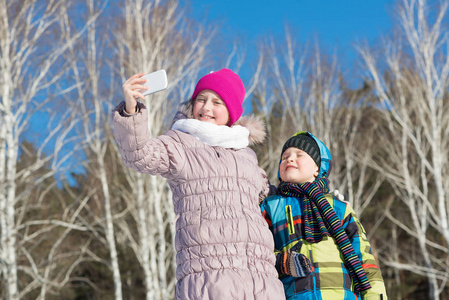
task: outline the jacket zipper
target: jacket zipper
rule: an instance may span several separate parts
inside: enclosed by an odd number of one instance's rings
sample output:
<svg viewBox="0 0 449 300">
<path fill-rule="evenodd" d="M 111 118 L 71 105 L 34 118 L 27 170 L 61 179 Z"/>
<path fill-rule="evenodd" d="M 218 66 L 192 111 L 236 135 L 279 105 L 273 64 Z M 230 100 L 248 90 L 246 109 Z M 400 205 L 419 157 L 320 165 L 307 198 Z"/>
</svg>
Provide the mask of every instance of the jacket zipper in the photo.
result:
<svg viewBox="0 0 449 300">
<path fill-rule="evenodd" d="M 288 227 L 289 235 L 291 235 L 295 233 L 294 225 L 293 222 L 293 218 L 291 209 L 291 205 L 288 205 L 285 207 L 286 211 L 287 223 Z"/>
</svg>

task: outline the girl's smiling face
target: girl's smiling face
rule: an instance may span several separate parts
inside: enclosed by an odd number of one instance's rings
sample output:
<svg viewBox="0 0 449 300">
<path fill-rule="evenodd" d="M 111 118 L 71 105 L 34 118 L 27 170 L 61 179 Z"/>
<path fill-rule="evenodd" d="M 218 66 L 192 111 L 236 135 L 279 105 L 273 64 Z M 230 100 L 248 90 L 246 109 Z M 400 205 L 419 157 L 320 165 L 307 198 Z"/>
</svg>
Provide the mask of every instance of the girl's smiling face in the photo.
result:
<svg viewBox="0 0 449 300">
<path fill-rule="evenodd" d="M 294 147 L 288 147 L 284 152 L 281 159 L 280 170 L 280 176 L 282 181 L 292 183 L 298 183 L 313 182 L 319 174 L 319 169 L 315 162 L 308 153 L 302 150 Z"/>
<path fill-rule="evenodd" d="M 229 121 L 229 113 L 227 108 L 225 104 L 221 98 L 216 93 L 211 90 L 202 90 L 196 97 L 194 101 L 193 108 L 193 117 L 198 120 L 211 123 L 218 125 L 227 125 Z"/>
</svg>

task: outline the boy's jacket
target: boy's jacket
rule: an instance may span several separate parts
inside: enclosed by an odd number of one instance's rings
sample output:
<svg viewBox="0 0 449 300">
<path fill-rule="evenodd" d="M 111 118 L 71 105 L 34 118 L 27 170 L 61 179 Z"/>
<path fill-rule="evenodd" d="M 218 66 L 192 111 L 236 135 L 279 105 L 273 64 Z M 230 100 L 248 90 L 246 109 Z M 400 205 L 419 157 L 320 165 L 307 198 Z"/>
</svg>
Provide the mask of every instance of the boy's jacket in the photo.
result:
<svg viewBox="0 0 449 300">
<path fill-rule="evenodd" d="M 330 194 L 326 194 L 326 198 L 335 211 L 340 220 L 343 227 L 351 242 L 354 249 L 360 260 L 372 287 L 372 288 L 360 293 L 354 291 L 351 278 L 344 264 L 343 258 L 338 247 L 333 238 L 324 236 L 322 241 L 315 243 L 310 243 L 305 240 L 302 223 L 302 199 L 277 195 L 266 198 L 261 204 L 262 212 L 274 236 L 276 250 L 283 251 L 290 249 L 299 242 L 303 243 L 300 250 L 311 262 L 313 266 L 312 274 L 301 278 L 297 278 L 281 275 L 280 279 L 283 283 L 287 299 L 308 299 L 312 300 L 327 299 L 343 299 L 347 300 L 356 299 L 387 299 L 381 272 L 371 252 L 371 247 L 368 241 L 363 227 L 357 218 L 355 213 L 349 204 L 335 198 Z"/>
</svg>

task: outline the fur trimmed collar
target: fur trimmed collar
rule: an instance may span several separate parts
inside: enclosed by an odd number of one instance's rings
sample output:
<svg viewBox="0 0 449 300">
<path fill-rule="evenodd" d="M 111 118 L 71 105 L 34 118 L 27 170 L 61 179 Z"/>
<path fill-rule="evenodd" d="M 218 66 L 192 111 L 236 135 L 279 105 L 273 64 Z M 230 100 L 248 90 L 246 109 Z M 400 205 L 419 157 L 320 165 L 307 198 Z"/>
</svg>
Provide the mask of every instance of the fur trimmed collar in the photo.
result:
<svg viewBox="0 0 449 300">
<path fill-rule="evenodd" d="M 218 125 L 193 119 L 180 119 L 173 124 L 172 129 L 188 133 L 208 145 L 213 146 L 218 146 L 226 148 L 241 149 L 246 148 L 249 143 L 249 131 L 247 128 L 237 125 L 231 127 L 224 125 Z"/>
<path fill-rule="evenodd" d="M 248 116 L 243 116 L 238 119 L 231 127 L 225 126 L 231 128 L 237 125 L 244 127 L 249 131 L 249 135 L 248 140 L 250 146 L 263 143 L 266 137 L 266 131 L 264 121 L 259 117 L 252 115 Z M 173 121 L 172 127 L 176 121 L 183 119 L 193 119 L 191 102 L 189 100 L 188 102 L 182 103 L 178 109 L 178 111 Z"/>
</svg>

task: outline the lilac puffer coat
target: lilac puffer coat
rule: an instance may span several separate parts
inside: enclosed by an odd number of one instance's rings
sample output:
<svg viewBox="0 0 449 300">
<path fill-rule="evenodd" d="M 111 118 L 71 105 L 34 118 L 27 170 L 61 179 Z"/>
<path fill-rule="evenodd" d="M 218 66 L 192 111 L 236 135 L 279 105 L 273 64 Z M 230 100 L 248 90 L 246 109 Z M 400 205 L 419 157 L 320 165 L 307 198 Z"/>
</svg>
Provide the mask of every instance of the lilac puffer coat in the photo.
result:
<svg viewBox="0 0 449 300">
<path fill-rule="evenodd" d="M 173 193 L 174 210 L 177 215 L 175 244 L 177 265 L 176 276 L 178 280 L 175 293 L 176 299 L 285 299 L 283 288 L 275 268 L 274 244 L 271 232 L 261 214 L 259 206 L 259 197 L 264 197 L 268 193 L 269 185 L 265 172 L 260 168 L 254 151 L 247 147 L 239 150 L 207 145 L 191 135 L 177 130 L 170 130 L 166 134 L 150 139 L 147 127 L 147 113 L 145 107 L 139 103 L 140 112 L 128 117 L 123 111 L 123 101 L 113 112 L 114 135 L 119 146 L 124 163 L 139 172 L 166 177 Z M 247 126 L 250 132 L 260 130 L 264 133 L 263 126 L 256 128 L 258 124 L 253 122 Z"/>
</svg>

